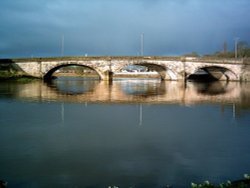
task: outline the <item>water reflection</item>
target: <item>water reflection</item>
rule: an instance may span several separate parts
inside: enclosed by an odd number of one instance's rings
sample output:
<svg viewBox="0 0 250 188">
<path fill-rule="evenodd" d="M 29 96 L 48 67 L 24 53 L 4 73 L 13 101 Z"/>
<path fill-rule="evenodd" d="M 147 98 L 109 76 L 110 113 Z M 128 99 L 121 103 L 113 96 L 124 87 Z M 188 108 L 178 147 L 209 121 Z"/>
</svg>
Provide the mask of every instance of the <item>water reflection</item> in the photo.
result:
<svg viewBox="0 0 250 188">
<path fill-rule="evenodd" d="M 110 83 L 108 82 L 96 80 L 75 79 L 71 80 L 63 79 L 57 79 L 48 84 L 41 81 L 36 81 L 28 83 L 19 83 L 15 82 L 11 83 L 7 82 L 1 83 L 0 90 L 0 97 L 12 97 L 24 100 L 45 101 L 72 102 L 83 103 L 90 102 L 99 103 L 97 102 L 108 103 L 176 103 L 186 105 L 208 102 L 209 103 L 214 103 L 243 104 L 246 106 L 250 104 L 249 89 L 250 83 L 246 83 L 242 84 L 238 82 L 218 82 L 220 81 L 209 83 L 180 82 L 170 81 L 162 82 L 158 80 L 117 80 Z"/>
<path fill-rule="evenodd" d="M 241 178 L 244 173 L 249 173 L 250 166 L 249 162 L 250 154 L 249 144 L 250 140 L 249 111 L 245 111 L 247 115 L 234 119 L 239 114 L 239 107 L 249 108 L 250 96 L 249 83 L 223 82 L 217 82 L 206 84 L 187 82 L 160 82 L 156 80 L 118 80 L 111 83 L 94 80 L 78 80 L 74 81 L 58 79 L 50 83 L 45 83 L 38 81 L 28 83 L 12 82 L 0 82 L 0 151 L 0 178 L 9 182 L 10 187 L 91 187 L 95 188 L 112 186 L 145 188 L 150 187 L 160 188 L 169 184 L 175 187 L 189 187 L 191 182 L 201 182 L 205 180 L 217 182 Z M 206 103 L 206 105 L 194 105 L 194 104 Z"/>
<path fill-rule="evenodd" d="M 230 92 L 230 90 L 232 90 L 235 84 L 232 84 L 228 82 L 224 82 L 217 81 L 213 82 L 209 82 L 207 83 L 198 82 L 194 84 L 196 88 L 198 93 L 211 95 L 215 95 L 224 94 L 228 92 Z"/>
<path fill-rule="evenodd" d="M 165 83 L 160 80 L 125 80 L 120 82 L 120 86 L 124 93 L 125 93 L 128 95 L 132 95 L 144 97 L 148 97 L 158 95 L 164 95 L 166 92 L 166 87 Z"/>
<path fill-rule="evenodd" d="M 49 85 L 48 86 L 56 90 L 59 94 L 68 95 L 78 95 L 90 92 L 94 92 L 95 87 L 98 83 L 99 81 L 95 79 L 81 78 L 77 77 L 73 77 L 70 79 L 67 77 L 59 77 L 55 80 L 51 80 L 50 82 L 45 82 Z"/>
</svg>

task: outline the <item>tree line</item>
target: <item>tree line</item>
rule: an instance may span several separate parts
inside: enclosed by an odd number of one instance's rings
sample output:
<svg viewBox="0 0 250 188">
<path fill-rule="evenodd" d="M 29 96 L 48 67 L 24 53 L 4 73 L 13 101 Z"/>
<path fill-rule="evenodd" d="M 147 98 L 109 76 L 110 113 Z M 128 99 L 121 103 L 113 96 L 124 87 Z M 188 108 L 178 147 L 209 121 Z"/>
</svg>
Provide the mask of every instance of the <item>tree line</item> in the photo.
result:
<svg viewBox="0 0 250 188">
<path fill-rule="evenodd" d="M 233 49 L 232 51 L 228 51 L 228 47 L 227 42 L 224 42 L 223 46 L 223 50 L 222 51 L 218 51 L 212 54 L 207 54 L 203 56 L 206 57 L 213 57 L 230 58 L 236 58 L 234 57 L 241 58 L 250 58 L 250 45 L 245 41 L 238 41 L 236 47 L 238 49 Z M 199 57 L 201 56 L 196 52 L 192 52 L 187 54 L 184 55 L 184 56 Z"/>
</svg>

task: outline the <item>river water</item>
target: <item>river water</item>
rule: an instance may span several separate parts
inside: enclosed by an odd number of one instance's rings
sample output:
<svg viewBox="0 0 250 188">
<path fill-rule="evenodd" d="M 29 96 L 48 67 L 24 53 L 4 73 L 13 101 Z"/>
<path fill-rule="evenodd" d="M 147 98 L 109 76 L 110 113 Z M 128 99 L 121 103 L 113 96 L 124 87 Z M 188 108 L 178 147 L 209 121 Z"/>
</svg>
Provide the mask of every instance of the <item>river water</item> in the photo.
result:
<svg viewBox="0 0 250 188">
<path fill-rule="evenodd" d="M 61 77 L 49 83 L 38 81 L 27 82 L 7 81 L 0 83 L 0 179 L 7 181 L 9 187 L 89 187 L 96 188 L 109 186 L 143 188 L 165 187 L 170 184 L 176 187 L 190 187 L 191 182 L 201 183 L 206 180 L 217 183 L 229 180 L 242 179 L 245 173 L 250 173 L 250 83 L 226 82 L 201 83 L 185 82 L 162 82 L 158 80 L 148 80 L 124 79 L 116 80 L 110 83 L 96 80 L 75 78 L 65 78 Z"/>
</svg>

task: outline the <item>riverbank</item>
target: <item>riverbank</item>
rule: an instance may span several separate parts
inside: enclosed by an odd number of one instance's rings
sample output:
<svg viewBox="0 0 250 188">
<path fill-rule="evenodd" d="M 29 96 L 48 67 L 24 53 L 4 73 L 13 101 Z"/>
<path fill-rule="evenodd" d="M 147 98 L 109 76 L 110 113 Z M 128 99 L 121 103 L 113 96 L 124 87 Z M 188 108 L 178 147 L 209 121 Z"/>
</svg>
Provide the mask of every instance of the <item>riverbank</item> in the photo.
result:
<svg viewBox="0 0 250 188">
<path fill-rule="evenodd" d="M 14 72 L 4 71 L 0 71 L 0 81 L 10 80 L 19 81 L 25 82 L 30 81 L 37 80 L 37 78 L 27 75 L 23 74 L 24 73 Z"/>
</svg>

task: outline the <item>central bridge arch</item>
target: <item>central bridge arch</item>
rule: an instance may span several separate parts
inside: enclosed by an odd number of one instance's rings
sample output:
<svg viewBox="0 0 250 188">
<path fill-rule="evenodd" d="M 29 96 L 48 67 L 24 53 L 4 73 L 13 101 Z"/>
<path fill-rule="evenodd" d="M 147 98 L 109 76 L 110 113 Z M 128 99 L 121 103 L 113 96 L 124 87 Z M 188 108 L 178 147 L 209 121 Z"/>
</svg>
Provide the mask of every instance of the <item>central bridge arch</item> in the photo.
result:
<svg viewBox="0 0 250 188">
<path fill-rule="evenodd" d="M 159 75 L 162 81 L 163 80 L 178 80 L 178 73 L 174 70 L 164 64 L 150 62 L 144 61 L 140 62 L 132 62 L 126 63 L 120 66 L 116 71 L 120 71 L 126 67 L 133 65 L 138 66 L 143 66 L 147 68 L 151 71 L 156 71 Z"/>
</svg>

